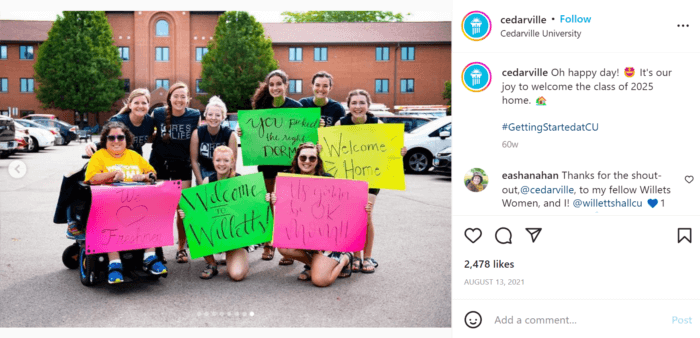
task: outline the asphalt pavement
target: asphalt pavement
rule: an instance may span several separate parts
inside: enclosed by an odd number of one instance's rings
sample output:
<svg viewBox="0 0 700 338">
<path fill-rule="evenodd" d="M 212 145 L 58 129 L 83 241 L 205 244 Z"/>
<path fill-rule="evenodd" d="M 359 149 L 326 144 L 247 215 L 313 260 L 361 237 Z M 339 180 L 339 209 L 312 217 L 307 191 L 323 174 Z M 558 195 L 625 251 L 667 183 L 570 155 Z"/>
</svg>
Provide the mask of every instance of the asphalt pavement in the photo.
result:
<svg viewBox="0 0 700 338">
<path fill-rule="evenodd" d="M 381 190 L 375 205 L 374 218 L 376 233 L 373 257 L 380 263 L 374 274 L 354 273 L 350 278 L 337 280 L 333 285 L 322 289 L 296 279 L 303 266 L 297 262 L 291 266 L 278 266 L 281 255 L 277 253 L 272 261 L 261 261 L 261 248 L 249 255 L 250 271 L 242 282 L 232 282 L 222 267 L 219 275 L 210 280 L 201 280 L 198 276 L 206 264 L 201 258 L 184 265 L 175 263 L 176 246 L 163 248 L 168 263 L 169 277 L 153 282 L 127 283 L 116 285 L 104 283 L 87 288 L 80 283 L 78 271 L 66 269 L 61 260 L 62 251 L 73 242 L 65 238 L 66 225 L 52 222 L 63 174 L 80 169 L 86 160 L 81 158 L 85 144 L 73 142 L 66 146 L 50 147 L 38 153 L 19 153 L 0 162 L 0 327 L 437 327 L 446 328 L 451 326 L 450 248 L 451 204 L 450 180 L 448 176 L 432 175 L 406 175 L 406 191 Z M 21 178 L 10 177 L 8 167 L 13 160 L 21 160 L 26 166 L 26 174 Z M 254 167 L 239 167 L 242 174 L 256 172 Z M 147 157 L 151 149 L 148 144 L 145 149 Z"/>
</svg>

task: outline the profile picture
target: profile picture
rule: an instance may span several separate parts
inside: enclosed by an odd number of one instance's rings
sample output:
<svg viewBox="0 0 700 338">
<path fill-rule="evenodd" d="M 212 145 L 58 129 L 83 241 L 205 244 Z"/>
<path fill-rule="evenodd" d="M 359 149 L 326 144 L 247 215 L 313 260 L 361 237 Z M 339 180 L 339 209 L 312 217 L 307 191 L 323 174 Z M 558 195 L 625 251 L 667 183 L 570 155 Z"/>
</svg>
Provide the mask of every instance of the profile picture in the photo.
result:
<svg viewBox="0 0 700 338">
<path fill-rule="evenodd" d="M 474 192 L 478 192 L 482 191 L 487 187 L 488 181 L 488 177 L 484 170 L 479 168 L 474 168 L 465 174 L 465 179 L 464 177 L 465 184 L 468 190 Z"/>
</svg>

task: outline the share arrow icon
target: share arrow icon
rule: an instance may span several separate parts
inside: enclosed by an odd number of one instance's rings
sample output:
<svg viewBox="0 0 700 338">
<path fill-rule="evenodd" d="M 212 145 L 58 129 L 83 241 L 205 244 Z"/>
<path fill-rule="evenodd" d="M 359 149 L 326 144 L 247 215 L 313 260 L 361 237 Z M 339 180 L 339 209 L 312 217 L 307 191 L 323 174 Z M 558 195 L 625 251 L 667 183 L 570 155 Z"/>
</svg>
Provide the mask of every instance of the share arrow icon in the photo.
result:
<svg viewBox="0 0 700 338">
<path fill-rule="evenodd" d="M 526 228 L 527 231 L 530 235 L 533 243 L 535 242 L 539 235 L 542 229 L 543 228 Z"/>
</svg>

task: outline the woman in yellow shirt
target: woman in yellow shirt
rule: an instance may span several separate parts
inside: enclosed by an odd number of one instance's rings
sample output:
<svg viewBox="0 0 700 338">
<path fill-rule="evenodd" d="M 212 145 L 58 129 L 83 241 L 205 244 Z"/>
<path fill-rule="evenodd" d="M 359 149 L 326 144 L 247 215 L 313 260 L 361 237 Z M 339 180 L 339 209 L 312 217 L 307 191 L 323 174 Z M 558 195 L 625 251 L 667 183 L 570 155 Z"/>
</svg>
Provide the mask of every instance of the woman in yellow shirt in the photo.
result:
<svg viewBox="0 0 700 338">
<path fill-rule="evenodd" d="M 149 174 L 153 174 L 155 179 L 155 170 L 143 157 L 133 150 L 127 149 L 133 141 L 133 135 L 122 122 L 108 122 L 103 128 L 100 142 L 107 147 L 96 152 L 89 161 L 84 181 L 91 184 L 101 184 L 117 182 L 134 182 L 149 181 Z M 151 275 L 158 275 L 167 273 L 166 267 L 156 255 L 154 247 L 145 250 L 143 265 Z M 123 282 L 122 267 L 119 252 L 109 252 L 108 283 L 113 284 Z"/>
</svg>

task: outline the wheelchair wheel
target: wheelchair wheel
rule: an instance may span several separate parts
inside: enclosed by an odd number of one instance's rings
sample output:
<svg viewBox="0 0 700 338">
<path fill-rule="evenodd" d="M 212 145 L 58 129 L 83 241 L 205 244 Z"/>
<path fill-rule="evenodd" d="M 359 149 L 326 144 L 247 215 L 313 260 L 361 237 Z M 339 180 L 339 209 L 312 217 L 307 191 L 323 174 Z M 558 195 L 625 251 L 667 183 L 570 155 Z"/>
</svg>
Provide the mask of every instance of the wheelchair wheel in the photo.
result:
<svg viewBox="0 0 700 338">
<path fill-rule="evenodd" d="M 65 266 L 70 269 L 77 269 L 80 264 L 79 259 L 80 251 L 80 247 L 77 242 L 70 246 L 65 249 L 62 256 L 62 260 Z"/>
<path fill-rule="evenodd" d="M 81 247 L 80 254 L 80 279 L 82 284 L 86 286 L 94 286 L 97 282 L 97 273 L 95 268 L 96 264 L 96 260 L 94 255 L 90 255 L 86 254 L 85 249 Z"/>
</svg>

